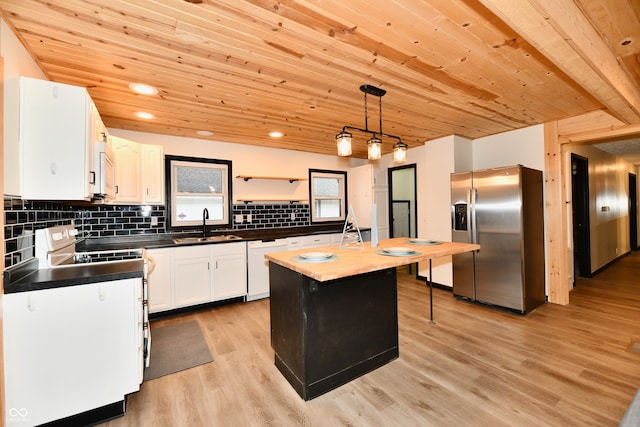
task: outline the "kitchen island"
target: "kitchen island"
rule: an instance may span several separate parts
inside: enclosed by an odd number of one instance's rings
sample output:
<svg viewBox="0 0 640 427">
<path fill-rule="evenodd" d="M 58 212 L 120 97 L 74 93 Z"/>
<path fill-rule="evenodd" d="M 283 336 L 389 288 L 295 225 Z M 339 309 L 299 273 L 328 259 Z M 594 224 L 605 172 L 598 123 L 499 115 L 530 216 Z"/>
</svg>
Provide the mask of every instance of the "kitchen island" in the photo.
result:
<svg viewBox="0 0 640 427">
<path fill-rule="evenodd" d="M 379 367 L 399 357 L 398 335 L 396 267 L 449 255 L 478 250 L 480 245 L 445 242 L 431 242 L 405 238 L 386 239 L 373 249 L 368 241 L 362 249 L 341 249 L 337 246 L 314 249 L 314 256 L 309 257 L 309 249 L 274 253 L 264 255 L 269 262 L 270 286 L 271 344 L 275 351 L 275 365 L 304 400 L 312 399 Z"/>
</svg>

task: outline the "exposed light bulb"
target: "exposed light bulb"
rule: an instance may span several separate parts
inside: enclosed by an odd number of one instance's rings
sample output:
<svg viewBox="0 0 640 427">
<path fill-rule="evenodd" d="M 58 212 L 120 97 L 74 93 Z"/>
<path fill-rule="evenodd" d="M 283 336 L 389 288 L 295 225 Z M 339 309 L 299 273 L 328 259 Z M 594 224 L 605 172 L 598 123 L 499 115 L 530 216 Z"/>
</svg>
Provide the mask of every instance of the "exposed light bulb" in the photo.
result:
<svg viewBox="0 0 640 427">
<path fill-rule="evenodd" d="M 382 141 L 378 138 L 374 136 L 373 138 L 372 138 L 367 142 L 368 146 L 368 159 L 371 160 L 377 160 L 381 158 L 381 145 Z"/>
<path fill-rule="evenodd" d="M 394 149 L 394 163 L 402 163 L 406 162 L 407 152 L 407 145 L 401 142 L 399 142 L 393 147 Z"/>
<path fill-rule="evenodd" d="M 352 153 L 352 148 L 351 144 L 352 140 L 352 134 L 346 132 L 342 132 L 335 137 L 339 156 L 350 156 Z"/>
</svg>

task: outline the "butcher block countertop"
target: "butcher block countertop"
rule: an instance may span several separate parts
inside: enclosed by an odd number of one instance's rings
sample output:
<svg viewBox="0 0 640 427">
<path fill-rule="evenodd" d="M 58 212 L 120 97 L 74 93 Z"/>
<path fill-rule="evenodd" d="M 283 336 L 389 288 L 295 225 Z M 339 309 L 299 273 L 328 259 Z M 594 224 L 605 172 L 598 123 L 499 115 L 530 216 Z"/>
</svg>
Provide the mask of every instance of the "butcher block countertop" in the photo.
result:
<svg viewBox="0 0 640 427">
<path fill-rule="evenodd" d="M 440 242 L 436 244 L 420 244 L 410 243 L 410 238 L 402 237 L 378 241 L 378 247 L 372 248 L 370 242 L 365 242 L 363 249 L 341 249 L 337 246 L 329 246 L 320 248 L 304 249 L 266 254 L 265 258 L 270 261 L 302 274 L 318 281 L 328 281 L 365 273 L 428 260 L 444 256 L 479 250 L 481 245 L 450 242 Z M 328 261 L 322 262 L 304 261 L 298 255 L 311 252 L 323 252 L 335 254 Z M 387 255 L 381 253 L 386 248 L 400 248 L 407 248 L 417 252 L 405 256 Z"/>
</svg>

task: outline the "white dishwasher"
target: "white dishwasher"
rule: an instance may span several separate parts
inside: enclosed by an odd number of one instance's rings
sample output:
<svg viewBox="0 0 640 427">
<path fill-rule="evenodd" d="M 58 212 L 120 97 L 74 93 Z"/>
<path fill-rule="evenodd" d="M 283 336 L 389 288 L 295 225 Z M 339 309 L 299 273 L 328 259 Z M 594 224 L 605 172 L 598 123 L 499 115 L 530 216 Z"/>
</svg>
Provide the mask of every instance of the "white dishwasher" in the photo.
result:
<svg viewBox="0 0 640 427">
<path fill-rule="evenodd" d="M 269 295 L 269 275 L 268 262 L 263 255 L 268 253 L 279 252 L 288 250 L 287 245 L 287 240 L 283 238 L 281 239 L 269 239 L 247 242 L 248 276 L 248 291 L 246 300 L 250 301 L 268 297 Z"/>
</svg>

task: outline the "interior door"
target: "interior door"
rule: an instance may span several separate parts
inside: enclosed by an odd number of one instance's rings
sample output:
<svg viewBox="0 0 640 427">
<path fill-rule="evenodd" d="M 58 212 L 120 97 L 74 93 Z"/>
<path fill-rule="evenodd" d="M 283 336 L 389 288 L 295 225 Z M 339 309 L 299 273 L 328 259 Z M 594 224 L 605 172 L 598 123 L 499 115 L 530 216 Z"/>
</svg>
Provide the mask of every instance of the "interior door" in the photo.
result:
<svg viewBox="0 0 640 427">
<path fill-rule="evenodd" d="M 417 211 L 416 164 L 411 164 L 388 169 L 389 193 L 389 208 L 392 213 L 389 217 L 390 225 L 391 237 L 418 237 L 416 217 L 417 219 Z M 399 205 L 408 203 L 408 216 Z M 404 224 L 408 220 L 408 229 L 405 233 Z M 396 227 L 401 234 L 396 234 Z"/>
<path fill-rule="evenodd" d="M 590 248 L 589 190 L 588 159 L 571 153 L 572 185 L 572 202 L 573 236 L 574 258 L 574 277 L 591 277 Z"/>
<path fill-rule="evenodd" d="M 393 223 L 392 237 L 410 237 L 411 209 L 411 202 L 408 200 L 394 200 L 392 203 L 392 225 Z"/>
</svg>

